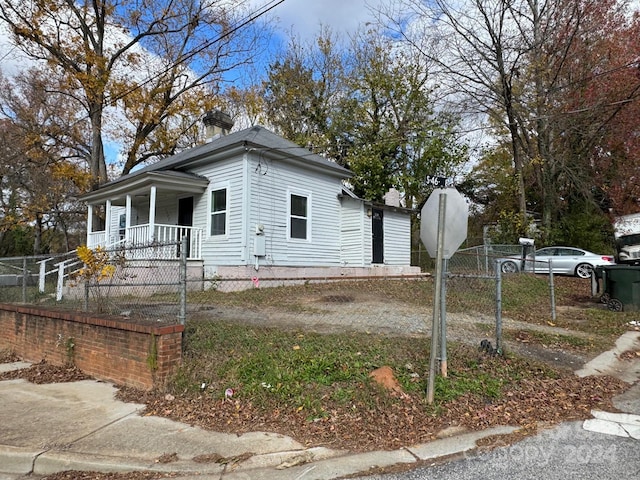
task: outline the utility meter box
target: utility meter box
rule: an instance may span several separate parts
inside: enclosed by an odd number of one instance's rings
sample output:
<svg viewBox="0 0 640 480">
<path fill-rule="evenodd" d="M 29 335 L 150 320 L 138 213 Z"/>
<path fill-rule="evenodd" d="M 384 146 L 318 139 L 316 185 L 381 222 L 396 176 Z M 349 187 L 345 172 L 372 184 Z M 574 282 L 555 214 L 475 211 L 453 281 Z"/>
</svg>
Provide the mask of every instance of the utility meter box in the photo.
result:
<svg viewBox="0 0 640 480">
<path fill-rule="evenodd" d="M 266 244 L 264 235 L 255 235 L 253 245 L 253 255 L 257 257 L 262 257 L 266 256 Z"/>
</svg>

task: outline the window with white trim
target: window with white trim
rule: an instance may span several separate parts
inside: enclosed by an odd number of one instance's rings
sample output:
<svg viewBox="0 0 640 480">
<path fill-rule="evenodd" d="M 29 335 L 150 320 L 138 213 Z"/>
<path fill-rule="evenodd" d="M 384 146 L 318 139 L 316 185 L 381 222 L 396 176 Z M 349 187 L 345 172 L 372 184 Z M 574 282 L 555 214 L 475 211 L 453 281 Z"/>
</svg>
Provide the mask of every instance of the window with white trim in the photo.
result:
<svg viewBox="0 0 640 480">
<path fill-rule="evenodd" d="M 211 191 L 210 196 L 210 236 L 217 236 L 226 235 L 226 231 L 228 208 L 228 188 L 219 188 Z"/>
<path fill-rule="evenodd" d="M 307 240 L 308 238 L 309 217 L 308 213 L 309 203 L 309 197 L 304 195 L 290 193 L 289 198 L 289 210 L 290 214 L 289 223 L 289 238 L 294 239 Z"/>
</svg>

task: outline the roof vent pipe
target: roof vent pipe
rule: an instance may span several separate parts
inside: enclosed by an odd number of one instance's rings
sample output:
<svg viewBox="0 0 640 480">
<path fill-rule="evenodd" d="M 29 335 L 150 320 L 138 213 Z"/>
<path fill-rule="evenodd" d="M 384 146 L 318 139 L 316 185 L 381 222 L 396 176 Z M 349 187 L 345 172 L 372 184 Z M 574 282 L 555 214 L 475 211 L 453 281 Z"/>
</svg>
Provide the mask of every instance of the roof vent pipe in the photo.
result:
<svg viewBox="0 0 640 480">
<path fill-rule="evenodd" d="M 229 115 L 219 110 L 214 110 L 206 113 L 202 120 L 205 126 L 206 143 L 210 142 L 215 139 L 228 134 L 234 123 Z"/>
</svg>

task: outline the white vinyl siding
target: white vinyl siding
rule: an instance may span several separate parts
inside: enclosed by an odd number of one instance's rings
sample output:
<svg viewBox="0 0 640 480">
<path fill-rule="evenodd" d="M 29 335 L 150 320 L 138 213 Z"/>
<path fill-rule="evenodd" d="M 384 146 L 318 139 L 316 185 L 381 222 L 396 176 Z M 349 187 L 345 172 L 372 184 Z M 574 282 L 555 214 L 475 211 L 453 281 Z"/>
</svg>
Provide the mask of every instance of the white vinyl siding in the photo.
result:
<svg viewBox="0 0 640 480">
<path fill-rule="evenodd" d="M 342 191 L 341 179 L 316 170 L 312 171 L 294 164 L 267 158 L 260 152 L 248 152 L 192 170 L 196 174 L 210 178 L 210 183 L 206 192 L 200 195 L 194 195 L 193 225 L 204 230 L 202 253 L 206 268 L 252 265 L 257 261 L 253 249 L 258 230 L 264 240 L 264 254 L 258 259 L 261 270 L 270 266 L 303 267 L 371 266 L 371 220 L 366 213 L 367 207 L 361 200 L 343 197 L 342 201 L 337 197 Z M 389 265 L 410 265 L 410 217 L 404 212 L 385 209 L 384 234 L 385 241 L 384 252 L 385 263 Z M 211 192 L 221 188 L 227 188 L 226 235 L 211 236 Z M 307 198 L 306 225 L 307 239 L 298 239 L 290 237 L 290 198 L 292 194 Z M 175 197 L 159 209 L 157 217 L 163 218 L 162 212 L 170 212 L 173 217 L 178 208 Z"/>
<path fill-rule="evenodd" d="M 242 217 L 244 210 L 242 198 L 243 186 L 243 164 L 241 155 L 210 164 L 192 171 L 197 174 L 208 177 L 211 182 L 206 193 L 194 197 L 194 205 L 193 226 L 202 228 L 205 233 L 202 248 L 206 267 L 222 265 L 239 265 L 246 264 Z M 223 188 L 227 189 L 227 212 L 225 222 L 226 235 L 211 235 L 211 192 Z"/>
<path fill-rule="evenodd" d="M 273 265 L 299 267 L 310 266 L 340 266 L 340 205 L 338 197 L 342 187 L 341 179 L 315 171 L 311 171 L 292 164 L 264 158 L 258 154 L 253 154 L 249 168 L 251 182 L 249 229 L 250 235 L 254 235 L 256 225 L 264 225 L 264 231 L 266 254 L 263 262 L 267 265 Z M 289 207 L 291 193 L 307 197 L 307 240 L 290 238 L 290 214 Z"/>
<path fill-rule="evenodd" d="M 341 240 L 341 248 L 340 257 L 342 265 L 348 267 L 361 267 L 368 264 L 365 258 L 371 258 L 371 235 L 364 235 L 364 232 L 370 232 L 371 228 L 371 221 L 367 218 L 362 200 L 349 198 L 344 197 L 341 202 L 340 232 Z"/>
</svg>

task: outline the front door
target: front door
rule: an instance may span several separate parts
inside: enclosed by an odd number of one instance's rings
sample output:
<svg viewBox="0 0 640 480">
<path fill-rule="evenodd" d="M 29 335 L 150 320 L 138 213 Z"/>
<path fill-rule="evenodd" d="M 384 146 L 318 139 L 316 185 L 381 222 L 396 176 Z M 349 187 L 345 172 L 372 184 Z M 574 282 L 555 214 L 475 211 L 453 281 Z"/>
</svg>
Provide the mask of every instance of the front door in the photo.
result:
<svg viewBox="0 0 640 480">
<path fill-rule="evenodd" d="M 178 200 L 178 225 L 184 227 L 189 227 L 193 225 L 193 209 L 194 201 L 193 197 L 183 197 Z M 183 229 L 180 229 L 177 241 L 180 242 L 183 236 L 187 235 L 187 258 L 190 253 L 190 246 L 191 230 L 187 228 Z M 180 256 L 180 248 L 181 242 L 178 245 L 178 256 Z"/>
<path fill-rule="evenodd" d="M 374 208 L 372 211 L 372 263 L 376 264 L 380 264 L 384 263 L 384 250 L 383 227 L 383 210 Z"/>
</svg>

